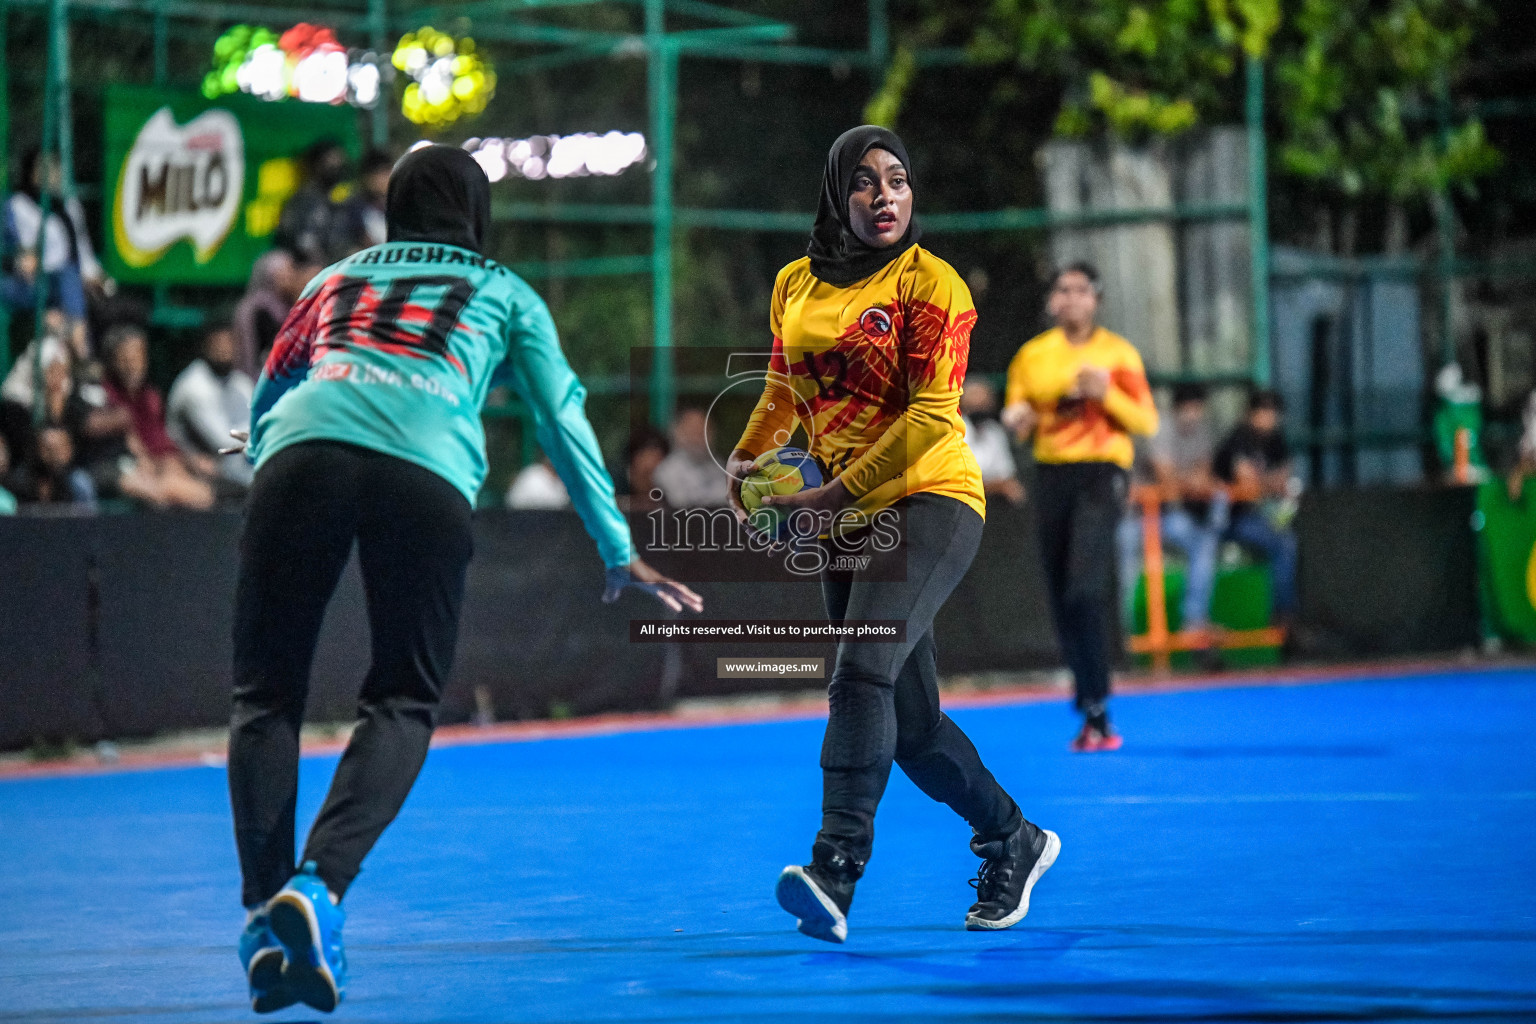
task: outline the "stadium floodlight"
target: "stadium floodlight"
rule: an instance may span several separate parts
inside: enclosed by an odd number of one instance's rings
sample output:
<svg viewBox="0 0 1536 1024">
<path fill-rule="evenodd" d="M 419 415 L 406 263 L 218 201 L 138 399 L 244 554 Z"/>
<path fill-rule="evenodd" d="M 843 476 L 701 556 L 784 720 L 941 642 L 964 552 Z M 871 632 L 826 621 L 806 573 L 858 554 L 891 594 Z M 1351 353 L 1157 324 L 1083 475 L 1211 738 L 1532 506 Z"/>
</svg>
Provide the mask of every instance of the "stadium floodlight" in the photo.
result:
<svg viewBox="0 0 1536 1024">
<path fill-rule="evenodd" d="M 455 38 L 428 25 L 402 36 L 392 55 L 391 63 L 411 79 L 402 96 L 402 113 L 414 123 L 437 128 L 482 111 L 495 93 L 496 73 L 477 55 L 473 38 Z"/>
<path fill-rule="evenodd" d="M 645 135 L 612 130 L 600 135 L 590 132 L 565 135 L 541 135 L 520 139 L 488 138 L 471 138 L 463 144 L 484 170 L 493 183 L 510 176 L 534 180 L 592 176 L 615 176 L 644 160 L 648 153 Z"/>
<path fill-rule="evenodd" d="M 343 48 L 330 28 L 301 23 L 280 34 L 267 27 L 240 25 L 226 31 L 214 45 L 213 68 L 204 78 L 202 92 L 209 100 L 240 91 L 271 102 L 292 98 L 305 102 L 332 104 L 348 103 L 361 108 L 373 108 L 381 98 L 386 62 L 375 52 Z"/>
</svg>

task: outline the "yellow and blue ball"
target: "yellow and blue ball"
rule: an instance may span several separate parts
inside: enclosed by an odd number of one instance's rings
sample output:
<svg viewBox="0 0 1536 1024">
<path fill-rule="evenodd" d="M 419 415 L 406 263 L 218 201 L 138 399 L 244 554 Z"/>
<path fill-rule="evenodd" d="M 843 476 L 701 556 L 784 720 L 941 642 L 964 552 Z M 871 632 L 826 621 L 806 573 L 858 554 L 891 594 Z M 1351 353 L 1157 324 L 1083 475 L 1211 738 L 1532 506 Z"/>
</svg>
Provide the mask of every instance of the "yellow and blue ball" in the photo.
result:
<svg viewBox="0 0 1536 1024">
<path fill-rule="evenodd" d="M 740 497 L 748 515 L 748 522 L 755 530 L 776 541 L 786 540 L 789 532 L 790 514 L 783 506 L 763 505 L 763 498 L 769 495 L 786 495 L 821 486 L 824 480 L 821 467 L 812 455 L 801 449 L 787 446 L 761 453 L 754 462 L 752 470 L 740 484 Z"/>
</svg>

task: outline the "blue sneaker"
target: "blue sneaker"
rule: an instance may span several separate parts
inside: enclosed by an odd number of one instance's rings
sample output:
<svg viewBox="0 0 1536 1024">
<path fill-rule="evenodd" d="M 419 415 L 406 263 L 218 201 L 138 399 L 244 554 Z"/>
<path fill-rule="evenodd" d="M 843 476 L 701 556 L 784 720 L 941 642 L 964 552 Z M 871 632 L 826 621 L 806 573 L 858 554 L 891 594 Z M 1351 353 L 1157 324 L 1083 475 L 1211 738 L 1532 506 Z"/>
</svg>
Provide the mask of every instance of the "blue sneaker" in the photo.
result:
<svg viewBox="0 0 1536 1024">
<path fill-rule="evenodd" d="M 306 861 L 300 870 L 268 904 L 269 925 L 287 957 L 283 976 L 289 990 L 307 1005 L 323 1012 L 332 1012 L 343 999 L 346 981 L 346 963 L 341 934 L 345 918 L 344 910 L 332 902 L 326 884 L 318 877 L 314 861 Z"/>
<path fill-rule="evenodd" d="M 287 985 L 283 974 L 284 952 L 270 928 L 267 915 L 264 910 L 248 922 L 240 937 L 238 947 L 240 960 L 247 976 L 253 1012 L 270 1013 L 291 1005 L 299 1000 Z"/>
</svg>

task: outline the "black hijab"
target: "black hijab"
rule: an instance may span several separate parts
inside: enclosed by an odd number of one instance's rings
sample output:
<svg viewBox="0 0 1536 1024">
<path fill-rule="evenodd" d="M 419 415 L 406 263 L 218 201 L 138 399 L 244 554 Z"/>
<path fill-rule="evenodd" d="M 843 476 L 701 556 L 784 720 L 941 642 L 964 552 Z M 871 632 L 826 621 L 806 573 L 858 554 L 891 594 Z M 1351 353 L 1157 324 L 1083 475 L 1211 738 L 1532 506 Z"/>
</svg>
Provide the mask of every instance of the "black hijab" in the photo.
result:
<svg viewBox="0 0 1536 1024">
<path fill-rule="evenodd" d="M 483 254 L 490 227 L 490 182 L 481 167 L 467 152 L 455 146 L 431 145 L 408 153 L 395 165 L 389 181 L 386 202 L 387 241 L 412 241 L 454 245 Z"/>
<path fill-rule="evenodd" d="M 845 131 L 831 147 L 826 166 L 817 216 L 808 248 L 811 272 L 819 279 L 837 286 L 849 285 L 872 275 L 918 243 L 921 233 L 915 214 L 901 239 L 888 247 L 874 248 L 861 241 L 852 229 L 848 212 L 848 202 L 854 174 L 863 156 L 872 148 L 883 149 L 893 154 L 907 171 L 908 183 L 912 184 L 912 167 L 903 143 L 893 132 L 877 126 L 865 125 Z"/>
</svg>

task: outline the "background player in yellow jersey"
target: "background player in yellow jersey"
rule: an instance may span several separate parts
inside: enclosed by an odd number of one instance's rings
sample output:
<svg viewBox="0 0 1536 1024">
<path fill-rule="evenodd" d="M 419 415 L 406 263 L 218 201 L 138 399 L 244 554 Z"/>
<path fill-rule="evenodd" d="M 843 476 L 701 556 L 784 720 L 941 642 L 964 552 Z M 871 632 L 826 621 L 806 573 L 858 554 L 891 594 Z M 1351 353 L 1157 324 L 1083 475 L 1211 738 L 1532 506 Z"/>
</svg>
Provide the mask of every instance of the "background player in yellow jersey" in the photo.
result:
<svg viewBox="0 0 1536 1024">
<path fill-rule="evenodd" d="M 1024 344 L 1009 365 L 1003 421 L 1023 439 L 1033 433 L 1038 475 L 1035 491 L 1042 552 L 1053 614 L 1063 653 L 1075 679 L 1076 703 L 1085 723 L 1071 746 L 1078 751 L 1114 750 L 1122 743 L 1107 719 L 1111 657 L 1109 639 L 1116 528 L 1123 514 L 1133 451 L 1132 435 L 1154 435 L 1158 418 L 1139 352 L 1126 340 L 1095 323 L 1100 289 L 1097 271 L 1087 262 L 1067 265 L 1055 275 L 1047 306 L 1057 326 Z"/>
<path fill-rule="evenodd" d="M 808 936 L 843 942 L 853 892 L 872 851 L 873 822 L 893 761 L 929 796 L 951 807 L 973 826 L 972 850 L 983 859 L 966 925 L 973 930 L 1008 928 L 1027 913 L 1030 889 L 1058 855 L 1060 839 L 1028 822 L 983 764 L 970 740 L 940 710 L 932 622 L 977 552 L 985 508 L 980 472 L 964 440 L 958 405 L 976 313 L 967 288 L 950 266 L 917 245 L 910 163 L 901 140 L 885 129 L 865 125 L 842 134 L 830 152 L 808 254 L 779 273 L 772 302 L 773 353 L 764 392 L 726 468 L 735 482 L 745 478 L 756 455 L 789 442 L 797 427 L 806 431 L 809 448 L 831 471 L 824 486 L 766 501 L 811 510 L 831 522 L 829 535 L 818 542 L 828 556 L 858 551 L 870 560 L 854 572 L 829 566 L 820 572 L 824 598 L 831 620 L 903 620 L 907 635 L 899 642 L 840 642 L 829 688 L 829 718 L 821 758 L 824 775 L 823 818 L 809 865 L 787 867 L 778 882 L 778 900 Z M 883 518 L 900 531 L 900 546 L 882 544 Z M 743 520 L 738 486 L 731 498 Z"/>
</svg>

